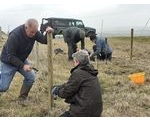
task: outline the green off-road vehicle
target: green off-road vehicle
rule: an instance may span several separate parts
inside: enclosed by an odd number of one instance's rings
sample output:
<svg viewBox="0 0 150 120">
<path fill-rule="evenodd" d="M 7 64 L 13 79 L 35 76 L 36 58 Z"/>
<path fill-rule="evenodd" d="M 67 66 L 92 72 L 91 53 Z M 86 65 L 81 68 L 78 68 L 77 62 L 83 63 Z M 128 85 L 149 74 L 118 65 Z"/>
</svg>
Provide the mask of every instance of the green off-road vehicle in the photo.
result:
<svg viewBox="0 0 150 120">
<path fill-rule="evenodd" d="M 57 35 L 63 34 L 62 33 L 62 31 L 68 27 L 72 27 L 72 26 L 81 28 L 82 29 L 85 31 L 85 36 L 88 37 L 91 35 L 96 33 L 96 29 L 89 27 L 85 27 L 82 21 L 82 20 L 77 19 L 63 18 L 56 18 L 50 17 L 52 18 L 43 18 L 42 21 L 40 28 L 40 31 L 43 33 L 47 27 L 48 26 L 52 27 L 54 29 L 53 36 L 54 38 L 56 34 Z"/>
</svg>

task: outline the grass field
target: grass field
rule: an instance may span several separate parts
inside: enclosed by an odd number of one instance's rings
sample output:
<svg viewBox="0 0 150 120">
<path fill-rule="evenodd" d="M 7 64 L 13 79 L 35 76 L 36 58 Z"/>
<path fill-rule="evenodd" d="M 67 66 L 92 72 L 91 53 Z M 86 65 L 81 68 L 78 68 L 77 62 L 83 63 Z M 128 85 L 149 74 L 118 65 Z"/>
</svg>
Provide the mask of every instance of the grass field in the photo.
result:
<svg viewBox="0 0 150 120">
<path fill-rule="evenodd" d="M 97 67 L 96 63 L 91 63 L 97 68 L 98 66 L 99 75 L 98 75 L 102 88 L 102 94 L 103 98 L 104 108 L 102 115 L 106 117 L 121 116 L 121 117 L 126 116 L 145 116 L 150 117 L 150 37 L 134 37 L 133 56 L 133 60 L 130 60 L 130 37 L 108 37 L 108 42 L 113 49 L 113 57 L 111 62 L 99 61 Z M 17 73 L 8 91 L 4 93 L 0 96 L 0 116 L 59 116 L 63 112 L 69 108 L 68 104 L 64 103 L 64 100 L 60 98 L 54 101 L 55 106 L 52 111 L 48 115 L 48 106 L 49 102 L 48 93 L 48 82 L 47 78 L 46 78 L 48 74 L 47 69 L 47 45 L 43 45 L 39 44 L 39 48 L 38 55 L 39 53 L 39 58 L 36 57 L 36 53 L 34 50 L 29 58 L 32 60 L 32 65 L 38 68 L 40 70 L 37 74 L 37 79 L 30 93 L 25 105 L 19 105 L 16 99 L 17 99 L 21 86 L 23 77 Z M 64 50 L 64 54 L 53 55 L 53 62 L 54 84 L 61 84 L 67 81 L 67 79 L 70 75 L 70 70 L 73 66 L 73 63 L 67 61 L 67 47 L 63 40 L 53 40 L 53 47 L 54 49 L 58 47 L 62 48 Z M 128 75 L 132 73 L 136 73 L 137 72 L 145 72 L 145 83 L 142 85 L 137 85 L 133 83 L 128 79 Z M 86 37 L 86 45 L 85 45 L 87 49 L 91 50 L 93 43 Z"/>
</svg>

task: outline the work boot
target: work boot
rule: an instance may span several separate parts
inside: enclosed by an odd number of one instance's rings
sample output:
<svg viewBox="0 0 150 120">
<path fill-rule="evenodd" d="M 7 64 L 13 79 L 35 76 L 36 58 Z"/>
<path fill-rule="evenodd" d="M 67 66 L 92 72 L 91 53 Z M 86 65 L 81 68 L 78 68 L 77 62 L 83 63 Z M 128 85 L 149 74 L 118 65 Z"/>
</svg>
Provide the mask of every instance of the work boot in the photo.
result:
<svg viewBox="0 0 150 120">
<path fill-rule="evenodd" d="M 23 83 L 22 87 L 20 91 L 20 94 L 17 101 L 19 105 L 25 106 L 29 106 L 27 105 L 29 104 L 27 100 L 26 100 L 28 96 L 28 94 L 32 86 L 33 85 L 28 85 Z"/>
<path fill-rule="evenodd" d="M 24 83 L 23 83 L 22 87 L 20 91 L 19 100 L 26 100 L 28 96 L 28 94 L 32 86 L 33 85 L 28 85 Z"/>
</svg>

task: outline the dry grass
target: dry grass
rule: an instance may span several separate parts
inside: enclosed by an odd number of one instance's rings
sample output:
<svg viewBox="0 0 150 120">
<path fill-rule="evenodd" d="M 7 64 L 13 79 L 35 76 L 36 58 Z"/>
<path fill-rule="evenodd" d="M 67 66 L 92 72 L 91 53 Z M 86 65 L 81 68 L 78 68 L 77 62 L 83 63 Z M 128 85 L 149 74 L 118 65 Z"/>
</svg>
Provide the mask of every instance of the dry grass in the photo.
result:
<svg viewBox="0 0 150 120">
<path fill-rule="evenodd" d="M 113 47 L 113 57 L 112 62 L 108 62 L 105 65 L 105 61 L 98 61 L 99 78 L 101 83 L 104 108 L 102 116 L 150 116 L 150 73 L 150 37 L 135 37 L 134 42 L 133 61 L 130 60 L 130 37 L 114 37 L 108 39 L 109 44 Z M 47 68 L 47 45 L 40 45 L 39 48 L 39 52 L 38 52 L 40 56 L 38 66 L 35 64 L 36 58 L 34 53 L 30 56 L 32 60 L 32 64 L 34 65 L 40 70 L 37 75 L 37 80 L 32 89 L 29 95 L 26 106 L 19 105 L 16 100 L 22 83 L 22 78 L 18 73 L 12 83 L 9 90 L 0 97 L 0 116 L 59 116 L 63 112 L 68 109 L 68 105 L 64 103 L 64 100 L 59 98 L 55 101 L 55 107 L 48 115 L 48 82 L 46 79 L 47 73 L 48 75 Z M 54 40 L 54 44 L 53 48 L 59 47 L 63 49 L 65 54 L 58 54 L 53 56 L 54 78 L 54 84 L 61 84 L 67 81 L 67 79 L 70 74 L 70 70 L 73 66 L 72 62 L 67 62 L 67 47 L 63 40 Z M 128 80 L 128 75 L 136 72 L 140 72 L 143 71 L 146 73 L 145 77 L 146 77 L 144 85 L 137 85 Z M 92 49 L 92 43 L 86 37 L 86 49 Z M 95 63 L 91 63 L 96 67 L 97 67 Z"/>
</svg>

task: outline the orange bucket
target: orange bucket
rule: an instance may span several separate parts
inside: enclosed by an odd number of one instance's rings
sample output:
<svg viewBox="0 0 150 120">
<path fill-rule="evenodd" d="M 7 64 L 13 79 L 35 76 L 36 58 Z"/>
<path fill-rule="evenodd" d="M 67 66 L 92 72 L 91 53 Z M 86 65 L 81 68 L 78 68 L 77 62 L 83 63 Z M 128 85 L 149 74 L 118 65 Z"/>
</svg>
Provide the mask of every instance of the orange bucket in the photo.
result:
<svg viewBox="0 0 150 120">
<path fill-rule="evenodd" d="M 136 84 L 143 84 L 145 79 L 145 73 L 143 72 L 139 72 L 141 73 L 135 73 L 128 76 L 131 81 Z"/>
</svg>

